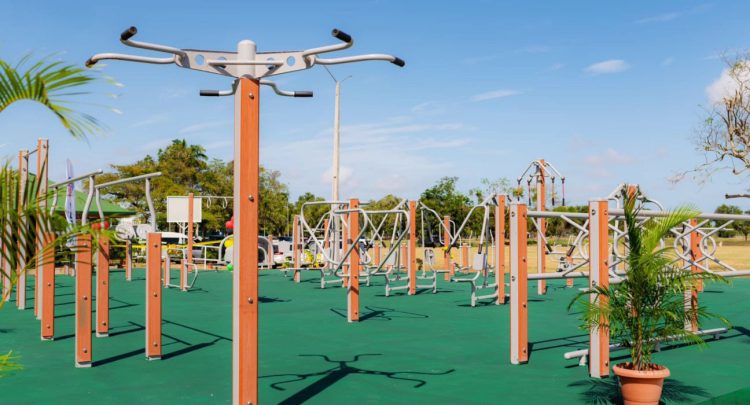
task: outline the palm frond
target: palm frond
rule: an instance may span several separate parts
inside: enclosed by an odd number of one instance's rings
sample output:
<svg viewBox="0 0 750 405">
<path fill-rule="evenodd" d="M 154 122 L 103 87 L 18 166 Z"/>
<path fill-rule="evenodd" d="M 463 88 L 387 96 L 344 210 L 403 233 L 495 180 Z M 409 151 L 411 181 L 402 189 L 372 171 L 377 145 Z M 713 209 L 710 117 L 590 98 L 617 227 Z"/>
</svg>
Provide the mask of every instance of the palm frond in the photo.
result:
<svg viewBox="0 0 750 405">
<path fill-rule="evenodd" d="M 79 96 L 89 92 L 81 90 L 98 79 L 94 72 L 72 65 L 67 65 L 60 61 L 50 61 L 45 58 L 30 64 L 30 55 L 26 55 L 14 66 L 0 58 L 0 113 L 17 101 L 26 100 L 38 102 L 55 114 L 64 127 L 76 138 L 83 138 L 103 131 L 104 127 L 95 117 L 63 106 L 70 101 L 70 96 Z"/>
</svg>

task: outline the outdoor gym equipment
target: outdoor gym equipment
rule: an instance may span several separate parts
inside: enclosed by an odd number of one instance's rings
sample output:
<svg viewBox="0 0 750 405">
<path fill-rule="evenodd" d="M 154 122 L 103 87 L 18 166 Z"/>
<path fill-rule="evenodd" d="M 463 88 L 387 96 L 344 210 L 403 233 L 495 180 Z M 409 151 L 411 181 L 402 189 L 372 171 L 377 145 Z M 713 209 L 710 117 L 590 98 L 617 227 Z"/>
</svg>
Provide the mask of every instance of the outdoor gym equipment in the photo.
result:
<svg viewBox="0 0 750 405">
<path fill-rule="evenodd" d="M 74 274 L 75 278 L 76 301 L 76 325 L 83 325 L 83 329 L 76 328 L 76 350 L 77 354 L 82 346 L 90 347 L 91 324 L 90 309 L 90 301 L 87 297 L 91 295 L 91 275 L 92 271 L 91 252 L 84 249 L 76 261 Z M 54 340 L 55 328 L 55 272 L 54 251 L 49 251 L 50 256 L 45 259 L 41 282 L 43 286 L 42 299 L 39 304 L 41 308 L 41 340 Z M 86 213 L 94 197 L 95 177 L 101 174 L 103 170 L 96 170 L 49 186 L 53 196 L 50 212 L 54 212 L 57 205 L 59 189 L 83 180 L 88 180 L 89 189 L 84 209 Z M 91 247 L 90 235 L 77 237 L 76 244 Z M 82 214 L 81 223 L 86 225 L 88 218 Z M 84 310 L 79 312 L 79 308 L 84 308 L 88 307 L 88 313 Z M 79 279 L 79 273 L 85 275 Z M 76 357 L 76 364 L 78 364 L 78 357 Z M 88 279 L 84 276 L 88 274 Z"/>
<path fill-rule="evenodd" d="M 452 281 L 460 283 L 469 283 L 471 287 L 470 298 L 471 307 L 475 307 L 478 301 L 484 299 L 494 299 L 497 304 L 501 304 L 505 302 L 504 261 L 505 256 L 504 247 L 504 228 L 506 196 L 497 194 L 487 197 L 480 203 L 472 207 L 454 235 L 449 247 L 456 245 L 459 236 L 477 209 L 481 209 L 483 217 L 478 249 L 473 258 L 471 268 L 473 275 L 466 277 L 453 277 Z M 495 209 L 495 253 L 494 275 L 492 272 L 488 260 L 492 227 L 490 223 L 490 213 L 494 205 Z M 492 289 L 490 294 L 480 295 L 480 290 Z M 462 257 L 467 258 L 468 254 L 464 253 Z M 462 266 L 462 271 L 469 270 Z M 490 279 L 494 276 L 494 282 Z"/>
<path fill-rule="evenodd" d="M 522 181 L 525 180 L 527 184 L 528 195 L 528 205 L 533 207 L 539 211 L 545 211 L 547 198 L 547 178 L 551 182 L 550 194 L 552 206 L 556 205 L 555 181 L 558 176 L 561 180 L 562 192 L 562 205 L 565 206 L 565 177 L 551 164 L 543 159 L 539 159 L 531 162 L 527 168 L 517 180 L 519 189 L 522 189 Z M 537 231 L 537 273 L 541 274 L 545 273 L 546 265 L 546 256 L 550 247 L 545 240 L 545 236 L 546 228 L 544 219 L 540 219 L 536 225 Z M 546 284 L 544 280 L 539 280 L 537 290 L 539 295 L 546 295 Z M 535 204 L 532 204 L 532 182 L 535 186 L 535 195 L 536 199 Z"/>
<path fill-rule="evenodd" d="M 618 263 L 625 262 L 626 256 L 618 258 L 613 254 L 614 248 L 609 245 L 611 231 L 613 241 L 626 238 L 626 230 L 612 226 L 611 221 L 624 218 L 624 211 L 619 208 L 609 208 L 607 199 L 589 201 L 589 213 L 529 211 L 525 203 L 515 202 L 511 204 L 510 215 L 510 359 L 512 364 L 526 363 L 529 359 L 528 330 L 528 281 L 544 279 L 589 278 L 589 288 L 596 286 L 606 287 L 610 283 L 617 283 L 627 276 L 627 270 L 617 270 Z M 562 273 L 529 274 L 527 267 L 527 222 L 528 218 L 561 218 L 572 223 L 576 220 L 587 220 L 588 253 L 585 264 L 589 265 L 589 271 L 569 271 Z M 675 256 L 675 263 L 681 261 L 683 271 L 709 271 L 705 265 L 708 260 L 721 264 L 724 270 L 713 273 L 726 277 L 750 276 L 750 270 L 737 270 L 717 258 L 711 238 L 721 227 L 707 233 L 699 227 L 711 220 L 750 221 L 750 215 L 741 215 L 702 213 L 686 223 L 679 229 L 673 229 Z M 609 344 L 609 332 L 605 329 L 593 328 L 590 332 L 588 350 L 580 350 L 564 354 L 566 359 L 585 357 L 580 364 L 588 364 L 591 377 L 598 378 L 609 374 L 609 350 L 618 348 Z M 646 210 L 639 210 L 638 215 L 641 227 L 650 219 L 667 216 L 669 212 Z M 699 330 L 696 317 L 684 326 L 697 334 L 719 335 L 726 329 Z M 686 312 L 696 313 L 698 302 L 696 286 L 685 300 Z M 689 251 L 683 250 L 687 244 Z"/>
<path fill-rule="evenodd" d="M 257 260 L 258 232 L 259 158 L 259 117 L 260 85 L 266 85 L 272 88 L 276 94 L 297 97 L 311 97 L 313 92 L 285 91 L 279 89 L 275 83 L 264 79 L 271 76 L 308 69 L 317 64 L 327 65 L 376 60 L 388 61 L 400 67 L 406 65 L 403 60 L 394 56 L 382 54 L 372 54 L 334 58 L 322 58 L 318 55 L 350 48 L 353 44 L 352 37 L 336 28 L 331 34 L 343 43 L 300 51 L 284 52 L 256 52 L 256 44 L 249 40 L 240 41 L 236 52 L 225 52 L 184 49 L 130 40 L 138 32 L 134 26 L 121 33 L 120 39 L 123 45 L 170 54 L 166 57 L 150 57 L 111 53 L 93 55 L 85 64 L 90 67 L 101 60 L 112 59 L 155 64 L 174 64 L 180 67 L 236 78 L 231 90 L 215 91 L 201 91 L 202 96 L 235 96 L 234 213 L 235 224 L 234 276 L 233 313 L 233 404 L 258 404 L 258 265 Z"/>
<path fill-rule="evenodd" d="M 446 280 L 449 280 L 453 273 L 453 269 L 452 262 L 450 258 L 449 247 L 452 238 L 451 227 L 451 221 L 449 216 L 442 216 L 419 200 L 421 235 L 423 252 L 422 273 L 416 277 L 422 280 L 432 280 L 431 286 L 433 293 L 437 293 L 437 275 L 442 272 L 445 276 Z M 444 250 L 444 262 L 445 268 L 441 269 L 435 268 L 435 253 L 434 248 L 438 245 L 442 245 Z M 441 232 L 437 232 L 437 239 L 433 233 L 430 220 L 426 220 L 426 218 L 433 218 L 438 225 Z M 429 248 L 425 237 L 429 235 Z M 428 270 L 432 272 L 431 276 L 427 274 Z"/>
</svg>

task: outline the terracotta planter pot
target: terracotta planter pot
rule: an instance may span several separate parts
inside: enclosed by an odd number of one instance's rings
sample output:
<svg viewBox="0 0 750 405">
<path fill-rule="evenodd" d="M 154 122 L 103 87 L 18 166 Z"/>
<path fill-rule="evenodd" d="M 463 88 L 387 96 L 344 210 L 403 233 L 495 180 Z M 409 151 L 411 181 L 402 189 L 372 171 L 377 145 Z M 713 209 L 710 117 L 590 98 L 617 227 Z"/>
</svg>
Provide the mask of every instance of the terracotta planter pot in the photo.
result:
<svg viewBox="0 0 750 405">
<path fill-rule="evenodd" d="M 664 379 L 668 377 L 670 373 L 666 367 L 658 366 L 661 369 L 644 371 L 638 371 L 626 368 L 624 363 L 613 366 L 613 371 L 619 378 L 623 400 L 625 405 L 644 405 L 649 404 L 658 405 L 661 396 Z"/>
</svg>

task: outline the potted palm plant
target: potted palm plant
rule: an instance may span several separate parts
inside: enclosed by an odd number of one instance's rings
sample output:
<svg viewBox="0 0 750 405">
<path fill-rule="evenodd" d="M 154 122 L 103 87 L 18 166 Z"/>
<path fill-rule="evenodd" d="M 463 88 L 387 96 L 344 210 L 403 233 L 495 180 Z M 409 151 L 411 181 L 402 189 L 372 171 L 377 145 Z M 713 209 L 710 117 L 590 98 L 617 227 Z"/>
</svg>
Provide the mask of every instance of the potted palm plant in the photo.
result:
<svg viewBox="0 0 750 405">
<path fill-rule="evenodd" d="M 691 344 L 704 344 L 702 337 L 685 329 L 686 322 L 701 318 L 716 317 L 727 323 L 726 319 L 708 312 L 702 306 L 686 312 L 684 304 L 684 294 L 694 288 L 699 280 L 725 281 L 720 276 L 705 272 L 695 273 L 681 269 L 668 248 L 662 247 L 661 241 L 670 236 L 671 231 L 699 213 L 687 208 L 679 208 L 662 217 L 652 219 L 640 224 L 639 209 L 636 205 L 637 195 L 631 195 L 625 200 L 624 209 L 628 255 L 628 272 L 623 281 L 603 287 L 599 286 L 578 294 L 568 308 L 578 301 L 583 307 L 582 318 L 585 328 L 608 329 L 612 339 L 630 350 L 630 361 L 615 365 L 612 370 L 619 378 L 624 404 L 659 404 L 663 382 L 671 373 L 666 367 L 652 362 L 652 354 L 660 341 L 675 340 Z"/>
</svg>

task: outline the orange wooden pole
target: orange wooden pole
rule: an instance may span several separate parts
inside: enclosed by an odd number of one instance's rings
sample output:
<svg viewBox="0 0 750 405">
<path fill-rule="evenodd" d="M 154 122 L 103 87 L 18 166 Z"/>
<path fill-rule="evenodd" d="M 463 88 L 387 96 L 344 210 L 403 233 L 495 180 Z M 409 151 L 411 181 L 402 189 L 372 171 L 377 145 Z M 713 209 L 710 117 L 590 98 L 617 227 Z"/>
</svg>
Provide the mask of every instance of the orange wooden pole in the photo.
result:
<svg viewBox="0 0 750 405">
<path fill-rule="evenodd" d="M 39 138 L 37 145 L 37 199 L 40 209 L 45 210 L 47 206 L 47 196 L 48 184 L 47 173 L 49 145 L 48 140 Z M 41 226 L 37 223 L 35 232 L 36 240 L 36 256 L 37 260 L 35 268 L 35 284 L 34 307 L 34 312 L 37 319 L 42 319 L 41 308 L 44 297 L 42 293 L 43 283 L 43 266 L 38 259 L 42 254 L 42 250 L 44 246 L 44 239 L 41 233 Z"/>
<path fill-rule="evenodd" d="M 258 244 L 259 160 L 259 109 L 260 86 L 259 80 L 244 77 L 238 80 L 235 95 L 235 115 L 234 196 L 234 216 L 235 220 L 234 249 L 233 340 L 233 403 L 258 405 Z"/>
<path fill-rule="evenodd" d="M 180 277 L 180 287 L 182 291 L 188 291 L 188 272 L 189 268 L 188 266 L 193 264 L 193 243 L 194 229 L 193 231 L 194 223 L 193 219 L 194 211 L 194 194 L 189 192 L 188 199 L 188 214 L 187 245 L 187 263 L 182 263 Z"/>
<path fill-rule="evenodd" d="M 160 262 L 160 267 L 163 267 L 163 275 L 162 279 L 163 287 L 166 289 L 171 282 L 171 263 L 168 251 L 165 251 L 164 260 L 162 265 Z"/>
<path fill-rule="evenodd" d="M 101 337 L 108 336 L 109 332 L 109 282 L 110 278 L 109 265 L 109 241 L 106 236 L 102 235 L 99 239 L 97 255 L 97 284 L 96 303 L 96 336 Z"/>
<path fill-rule="evenodd" d="M 324 219 L 324 250 L 328 251 L 329 256 L 331 254 L 329 250 L 330 248 L 330 244 L 329 235 L 330 227 L 329 229 L 330 224 L 328 219 Z M 324 265 L 324 268 L 328 268 L 329 264 L 327 260 Z"/>
<path fill-rule="evenodd" d="M 546 272 L 546 258 L 547 254 L 546 245 L 544 241 L 544 237 L 546 230 L 546 222 L 544 218 L 538 218 L 539 229 L 537 236 L 537 272 L 541 274 Z M 539 161 L 539 173 L 537 185 L 537 203 L 536 210 L 541 211 L 546 211 L 546 180 L 545 161 L 541 158 Z M 537 285 L 538 294 L 542 295 L 546 294 L 546 280 L 538 280 Z"/>
<path fill-rule="evenodd" d="M 589 288 L 601 287 L 607 289 L 609 282 L 609 261 L 608 250 L 609 242 L 608 233 L 609 229 L 608 200 L 594 200 L 589 203 L 589 256 L 590 260 L 589 283 Z M 589 371 L 591 377 L 600 378 L 609 375 L 609 330 L 605 327 L 590 328 Z M 596 299 L 592 294 L 590 298 L 593 304 L 597 304 L 601 306 L 607 305 L 607 298 L 600 296 Z M 602 317 L 601 322 L 605 321 Z"/>
<path fill-rule="evenodd" d="M 54 329 L 55 323 L 54 313 L 55 305 L 55 252 L 54 248 L 50 247 L 44 252 L 42 264 L 43 282 L 42 291 L 43 297 L 41 302 L 42 306 L 41 311 L 42 320 L 41 325 L 41 340 L 53 340 L 55 331 Z M 44 236 L 44 241 L 48 246 L 52 246 L 55 242 L 55 233 L 49 233 Z"/>
<path fill-rule="evenodd" d="M 92 286 L 92 242 L 91 235 L 82 235 L 77 238 L 77 257 L 75 283 L 76 295 L 76 303 L 75 322 L 76 326 L 75 363 L 76 367 L 90 367 L 92 359 L 92 306 L 91 302 Z"/>
<path fill-rule="evenodd" d="M 408 260 L 409 284 L 409 295 L 415 295 L 417 282 L 416 277 L 417 265 L 416 242 L 417 238 L 416 231 L 416 201 L 409 201 L 408 205 L 409 211 L 409 224 L 410 228 L 409 232 L 408 253 L 409 262 Z"/>
<path fill-rule="evenodd" d="M 450 225 L 450 216 L 443 216 L 444 231 L 444 261 L 447 271 L 444 276 L 444 281 L 450 281 L 454 274 L 454 269 L 451 257 L 449 250 L 451 242 Z"/>
<path fill-rule="evenodd" d="M 495 214 L 495 241 L 496 245 L 495 262 L 495 267 L 497 287 L 497 304 L 505 304 L 505 235 L 504 230 L 505 226 L 506 196 L 498 194 L 497 197 L 497 204 Z"/>
<path fill-rule="evenodd" d="M 373 246 L 373 257 L 372 261 L 374 266 L 378 266 L 380 265 L 381 257 L 381 247 L 380 242 L 375 242 Z"/>
<path fill-rule="evenodd" d="M 358 322 L 360 317 L 360 310 L 359 297 L 360 287 L 359 283 L 360 261 L 361 263 L 358 241 L 353 241 L 354 247 L 349 258 L 349 280 L 347 293 L 348 315 L 348 322 Z M 360 233 L 359 219 L 359 212 L 354 211 L 349 213 L 349 232 L 354 238 Z M 359 209 L 359 199 L 350 199 L 349 209 Z"/>
<path fill-rule="evenodd" d="M 19 310 L 24 310 L 26 307 L 26 286 L 27 282 L 26 273 L 24 270 L 25 264 L 25 258 L 22 253 L 23 249 L 19 249 L 16 268 L 16 305 Z M 21 215 L 23 210 L 26 190 L 26 186 L 28 178 L 28 151 L 23 150 L 19 152 L 19 178 L 18 214 Z M 19 244 L 24 243 L 19 240 Z"/>
<path fill-rule="evenodd" d="M 347 251 L 350 242 L 349 238 L 351 234 L 347 229 L 347 227 L 342 226 L 341 234 L 342 234 L 341 241 L 342 249 L 341 247 L 342 256 Z M 342 288 L 346 288 L 348 284 L 348 277 L 345 275 L 343 276 Z M 348 222 L 348 215 L 343 215 L 340 223 Z M 344 271 L 344 274 L 348 273 L 347 272 L 348 263 L 343 263 L 342 267 Z"/>
<path fill-rule="evenodd" d="M 510 261 L 510 350 L 511 364 L 518 364 L 527 363 L 529 358 L 528 347 L 528 267 L 527 258 L 528 245 L 527 236 L 527 205 L 519 203 L 512 203 L 510 207 L 510 230 L 511 234 Z"/>
<path fill-rule="evenodd" d="M 302 247 L 300 231 L 301 226 L 299 215 L 295 215 L 293 221 L 293 234 L 294 270 L 294 282 L 298 284 L 301 280 L 301 271 L 300 269 L 301 265 L 300 256 L 302 251 Z"/>
<path fill-rule="evenodd" d="M 162 238 L 160 233 L 148 233 L 147 239 L 146 266 L 146 330 L 145 353 L 148 360 L 157 360 L 161 358 L 162 354 L 162 339 L 161 334 L 162 312 L 162 294 L 160 280 Z"/>
<path fill-rule="evenodd" d="M 130 240 L 125 240 L 125 271 L 126 281 L 132 281 L 132 246 Z"/>
<path fill-rule="evenodd" d="M 469 262 L 470 248 L 469 244 L 466 243 L 461 246 L 461 255 L 462 267 L 465 268 L 469 268 Z"/>
<path fill-rule="evenodd" d="M 698 293 L 703 291 L 703 281 L 698 279 L 690 292 L 690 309 L 692 312 L 690 325 L 693 332 L 697 332 L 699 328 L 697 313 L 698 307 Z M 700 249 L 701 236 L 699 232 L 693 231 L 690 236 L 690 252 L 692 263 L 697 263 L 702 257 L 702 253 Z M 696 273 L 701 272 L 701 269 L 696 265 L 691 265 L 691 272 Z M 691 227 L 696 227 L 698 223 L 696 218 L 690 220 Z"/>
<path fill-rule="evenodd" d="M 12 292 L 11 275 L 13 271 L 10 266 L 10 262 L 4 259 L 7 254 L 7 246 L 2 245 L 3 254 L 0 258 L 0 263 L 3 269 L 2 286 L 2 299 L 5 303 L 10 300 L 10 296 Z"/>
</svg>

